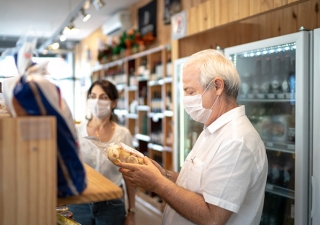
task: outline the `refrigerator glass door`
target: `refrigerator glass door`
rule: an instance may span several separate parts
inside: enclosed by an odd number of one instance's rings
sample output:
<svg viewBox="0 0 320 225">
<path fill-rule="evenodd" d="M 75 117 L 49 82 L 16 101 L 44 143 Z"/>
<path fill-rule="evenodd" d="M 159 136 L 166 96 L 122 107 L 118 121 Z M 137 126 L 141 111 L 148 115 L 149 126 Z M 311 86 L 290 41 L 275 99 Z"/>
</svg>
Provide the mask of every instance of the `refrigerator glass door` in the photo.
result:
<svg viewBox="0 0 320 225">
<path fill-rule="evenodd" d="M 311 203 L 312 201 L 311 210 L 312 224 L 316 225 L 320 224 L 320 164 L 320 106 L 320 100 L 319 98 L 320 94 L 320 90 L 319 86 L 320 82 L 320 59 L 319 55 L 320 51 L 320 29 L 316 29 L 313 33 L 314 46 L 313 51 L 313 74 L 314 74 L 312 82 L 313 92 L 313 111 L 312 115 L 313 147 L 312 145 L 313 153 L 312 157 L 313 161 L 313 167 L 311 183 L 312 184 L 311 191 Z"/>
<path fill-rule="evenodd" d="M 239 105 L 245 105 L 246 114 L 260 135 L 265 145 L 268 158 L 268 174 L 263 212 L 260 225 L 276 225 L 307 224 L 308 218 L 308 129 L 308 64 L 308 52 L 309 32 L 301 32 L 294 34 L 288 35 L 228 48 L 224 51 L 234 63 L 241 78 L 241 84 L 238 99 Z"/>
<path fill-rule="evenodd" d="M 183 88 L 181 79 L 182 75 L 183 64 L 187 61 L 188 57 L 186 57 L 174 61 L 174 66 L 175 74 L 174 78 L 175 92 L 175 104 L 174 109 L 175 125 L 174 123 L 175 131 L 175 135 L 174 140 L 175 140 L 174 163 L 174 167 L 175 171 L 180 171 L 183 163 L 188 154 L 191 150 L 197 138 L 203 129 L 203 124 L 194 121 L 185 111 L 183 107 Z"/>
</svg>

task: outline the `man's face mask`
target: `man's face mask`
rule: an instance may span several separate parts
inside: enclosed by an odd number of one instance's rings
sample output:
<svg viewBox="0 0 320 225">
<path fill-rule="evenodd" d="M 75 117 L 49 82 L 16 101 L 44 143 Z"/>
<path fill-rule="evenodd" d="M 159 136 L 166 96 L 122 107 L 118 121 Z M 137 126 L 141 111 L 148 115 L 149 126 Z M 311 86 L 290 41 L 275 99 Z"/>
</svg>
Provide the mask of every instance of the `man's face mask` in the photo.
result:
<svg viewBox="0 0 320 225">
<path fill-rule="evenodd" d="M 202 94 L 195 95 L 191 96 L 184 96 L 183 99 L 184 108 L 187 113 L 188 114 L 189 114 L 192 119 L 198 122 L 205 124 L 209 118 L 212 112 L 212 108 L 213 108 L 219 96 L 218 96 L 210 109 L 207 109 L 203 108 L 202 103 L 202 97 L 203 95 L 209 87 L 211 85 L 212 81 L 211 81 Z"/>
</svg>

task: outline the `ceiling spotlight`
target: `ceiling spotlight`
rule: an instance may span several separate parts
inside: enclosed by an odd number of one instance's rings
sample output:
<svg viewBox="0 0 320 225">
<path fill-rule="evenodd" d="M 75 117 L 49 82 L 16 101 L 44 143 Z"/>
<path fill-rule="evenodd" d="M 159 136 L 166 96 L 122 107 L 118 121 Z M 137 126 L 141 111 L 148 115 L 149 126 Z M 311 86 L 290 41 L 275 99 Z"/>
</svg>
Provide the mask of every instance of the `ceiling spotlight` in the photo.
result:
<svg viewBox="0 0 320 225">
<path fill-rule="evenodd" d="M 93 0 L 92 4 L 93 4 L 96 9 L 97 10 L 101 9 L 105 4 L 102 0 Z"/>
<path fill-rule="evenodd" d="M 60 46 L 59 43 L 55 42 L 57 43 L 53 43 L 51 46 L 52 49 L 55 50 L 59 49 Z"/>
<path fill-rule="evenodd" d="M 63 42 L 67 39 L 66 35 L 62 34 L 61 34 L 59 38 L 61 42 Z"/>
<path fill-rule="evenodd" d="M 91 15 L 84 12 L 86 11 L 82 8 L 80 11 L 80 12 L 83 17 L 82 21 L 83 19 L 83 23 L 84 22 L 88 21 L 90 19 Z"/>
<path fill-rule="evenodd" d="M 68 35 L 72 35 L 77 34 L 80 30 L 80 29 L 75 27 L 73 23 L 70 23 L 69 25 L 64 28 L 63 33 L 63 34 Z"/>
</svg>

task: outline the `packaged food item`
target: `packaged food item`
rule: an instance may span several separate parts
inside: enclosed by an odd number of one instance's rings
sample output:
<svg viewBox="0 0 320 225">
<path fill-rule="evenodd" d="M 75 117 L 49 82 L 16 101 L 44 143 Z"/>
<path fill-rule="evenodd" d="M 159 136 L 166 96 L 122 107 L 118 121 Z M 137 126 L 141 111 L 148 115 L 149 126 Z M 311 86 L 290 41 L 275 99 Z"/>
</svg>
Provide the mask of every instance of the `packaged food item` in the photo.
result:
<svg viewBox="0 0 320 225">
<path fill-rule="evenodd" d="M 121 162 L 139 164 L 144 164 L 143 158 L 144 156 L 142 153 L 121 142 L 115 142 L 110 144 L 106 152 L 106 155 L 110 161 L 117 165 L 117 163 Z"/>
</svg>

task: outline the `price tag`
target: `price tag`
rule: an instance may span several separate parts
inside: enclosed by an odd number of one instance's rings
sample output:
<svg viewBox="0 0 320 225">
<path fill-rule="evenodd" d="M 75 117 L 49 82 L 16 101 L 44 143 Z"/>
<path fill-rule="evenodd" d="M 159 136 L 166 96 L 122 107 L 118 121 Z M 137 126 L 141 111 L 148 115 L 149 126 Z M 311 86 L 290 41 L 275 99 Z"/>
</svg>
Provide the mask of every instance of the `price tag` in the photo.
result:
<svg viewBox="0 0 320 225">
<path fill-rule="evenodd" d="M 290 150 L 295 150 L 295 145 L 293 145 L 289 144 L 288 146 L 287 144 L 287 149 Z"/>
<path fill-rule="evenodd" d="M 266 189 L 271 190 L 273 190 L 273 186 L 274 185 L 270 184 L 267 183 L 266 185 Z"/>
<path fill-rule="evenodd" d="M 273 147 L 273 142 L 266 142 L 266 146 L 271 147 Z"/>
</svg>

